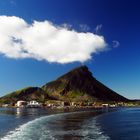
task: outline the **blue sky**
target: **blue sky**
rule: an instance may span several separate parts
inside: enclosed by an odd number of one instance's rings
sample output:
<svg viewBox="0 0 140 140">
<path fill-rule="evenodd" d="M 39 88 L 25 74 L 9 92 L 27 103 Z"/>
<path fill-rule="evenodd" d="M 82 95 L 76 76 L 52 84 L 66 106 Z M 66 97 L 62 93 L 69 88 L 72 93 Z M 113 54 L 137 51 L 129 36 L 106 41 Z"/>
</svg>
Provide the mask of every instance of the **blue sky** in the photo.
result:
<svg viewBox="0 0 140 140">
<path fill-rule="evenodd" d="M 140 98 L 140 93 L 139 95 L 140 87 L 139 85 L 140 81 L 139 75 L 140 75 L 140 27 L 140 10 L 139 8 L 140 4 L 139 0 L 129 0 L 127 1 L 117 0 L 58 0 L 2 0 L 0 2 L 0 16 L 13 16 L 18 17 L 22 19 L 27 23 L 32 25 L 34 20 L 42 22 L 45 20 L 52 22 L 54 26 L 60 26 L 66 24 L 70 26 L 70 30 L 75 30 L 77 33 L 82 32 L 86 33 L 87 32 L 93 33 L 104 37 L 105 42 L 108 44 L 107 49 L 101 52 L 93 52 L 91 60 L 84 61 L 84 64 L 87 65 L 92 72 L 94 77 L 106 85 L 120 94 L 132 99 L 136 98 Z M 29 86 L 40 86 L 50 81 L 55 79 L 66 72 L 82 64 L 76 61 L 69 62 L 64 64 L 56 62 L 49 62 L 45 60 L 37 60 L 33 58 L 14 59 L 4 56 L 1 52 L 0 59 L 0 65 L 1 63 L 0 72 L 0 94 L 1 96 L 15 90 Z M 116 48 L 113 44 L 113 41 L 117 42 L 118 46 Z M 98 32 L 96 30 L 98 26 Z"/>
</svg>

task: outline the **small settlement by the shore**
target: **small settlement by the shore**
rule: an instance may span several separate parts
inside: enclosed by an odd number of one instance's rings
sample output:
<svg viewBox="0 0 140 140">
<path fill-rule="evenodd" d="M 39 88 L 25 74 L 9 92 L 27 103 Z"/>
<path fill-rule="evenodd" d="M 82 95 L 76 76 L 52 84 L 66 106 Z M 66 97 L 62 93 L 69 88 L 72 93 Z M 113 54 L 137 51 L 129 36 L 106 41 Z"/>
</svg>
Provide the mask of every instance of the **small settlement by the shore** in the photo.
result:
<svg viewBox="0 0 140 140">
<path fill-rule="evenodd" d="M 65 101 L 53 100 L 49 100 L 44 103 L 41 103 L 35 100 L 28 101 L 20 100 L 15 103 L 9 104 L 1 104 L 0 107 L 12 107 L 23 108 L 21 107 L 27 108 L 25 107 L 30 108 L 38 108 L 42 107 L 51 108 L 100 108 L 109 107 L 113 107 L 128 106 L 128 104 L 123 102 L 114 102 L 110 103 L 96 102 L 69 102 Z"/>
</svg>

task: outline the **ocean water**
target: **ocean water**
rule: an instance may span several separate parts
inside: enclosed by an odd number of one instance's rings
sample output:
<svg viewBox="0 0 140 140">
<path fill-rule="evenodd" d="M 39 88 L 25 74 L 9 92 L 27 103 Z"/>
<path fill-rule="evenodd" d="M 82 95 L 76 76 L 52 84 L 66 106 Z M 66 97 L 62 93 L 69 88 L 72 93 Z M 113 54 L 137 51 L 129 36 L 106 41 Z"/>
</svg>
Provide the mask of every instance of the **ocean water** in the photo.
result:
<svg viewBox="0 0 140 140">
<path fill-rule="evenodd" d="M 13 108 L 0 108 L 0 140 L 140 140 L 140 108 L 125 108 L 115 109 L 114 111 L 106 110 L 100 110 L 74 111 L 68 112 L 64 110 L 60 111 L 51 111 L 44 109 L 31 108 L 27 109 Z"/>
</svg>

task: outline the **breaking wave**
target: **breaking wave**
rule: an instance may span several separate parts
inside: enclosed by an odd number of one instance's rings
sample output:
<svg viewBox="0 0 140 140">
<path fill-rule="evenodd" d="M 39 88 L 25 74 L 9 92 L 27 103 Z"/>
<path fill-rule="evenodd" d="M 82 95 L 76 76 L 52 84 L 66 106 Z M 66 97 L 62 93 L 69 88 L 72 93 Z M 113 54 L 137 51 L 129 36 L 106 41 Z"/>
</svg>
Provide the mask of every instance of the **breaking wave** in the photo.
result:
<svg viewBox="0 0 140 140">
<path fill-rule="evenodd" d="M 30 121 L 25 124 L 21 125 L 17 128 L 15 128 L 15 130 L 8 132 L 7 135 L 0 139 L 3 140 L 60 140 L 64 139 L 87 140 L 109 140 L 110 138 L 102 132 L 100 125 L 97 123 L 96 118 L 92 118 L 91 120 L 87 120 L 77 129 L 64 128 L 64 124 L 68 122 L 70 120 L 63 121 L 61 120 L 65 120 L 67 116 L 72 115 L 79 113 L 80 112 L 75 112 L 71 113 L 67 113 L 57 114 L 41 117 L 34 120 Z"/>
</svg>

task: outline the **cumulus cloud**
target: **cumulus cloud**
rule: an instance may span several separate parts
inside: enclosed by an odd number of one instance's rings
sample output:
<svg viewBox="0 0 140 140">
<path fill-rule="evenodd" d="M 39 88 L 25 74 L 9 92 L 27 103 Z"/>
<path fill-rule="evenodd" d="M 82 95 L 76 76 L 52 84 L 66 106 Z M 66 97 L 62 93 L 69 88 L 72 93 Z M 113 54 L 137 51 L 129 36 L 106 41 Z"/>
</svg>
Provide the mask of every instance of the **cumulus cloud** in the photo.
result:
<svg viewBox="0 0 140 140">
<path fill-rule="evenodd" d="M 0 16 L 0 54 L 1 54 L 9 58 L 19 59 L 20 58 L 33 58 L 39 60 L 44 60 L 51 63 L 54 62 L 63 64 L 77 61 L 78 62 L 84 62 L 92 58 L 93 54 L 102 51 L 106 48 L 106 43 L 103 36 L 100 36 L 89 32 L 83 33 L 85 32 L 78 32 L 74 30 L 70 29 L 66 26 L 61 26 L 55 25 L 47 20 L 43 21 L 33 21 L 33 23 L 29 24 L 23 19 L 18 17 L 12 16 Z"/>
<path fill-rule="evenodd" d="M 113 48 L 116 48 L 120 46 L 120 45 L 119 41 L 114 40 L 112 42 L 113 44 Z"/>
</svg>

